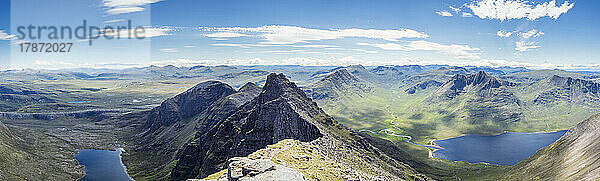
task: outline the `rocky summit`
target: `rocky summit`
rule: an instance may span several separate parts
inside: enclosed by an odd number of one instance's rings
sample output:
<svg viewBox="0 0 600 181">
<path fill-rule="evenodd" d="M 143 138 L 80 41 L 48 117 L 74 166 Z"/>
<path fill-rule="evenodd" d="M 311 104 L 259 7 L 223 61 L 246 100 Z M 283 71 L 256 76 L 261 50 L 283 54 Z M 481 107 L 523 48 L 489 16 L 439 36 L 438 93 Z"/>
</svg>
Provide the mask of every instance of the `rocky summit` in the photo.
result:
<svg viewBox="0 0 600 181">
<path fill-rule="evenodd" d="M 171 178 L 175 180 L 187 178 L 201 178 L 221 169 L 225 168 L 227 159 L 237 156 L 245 156 L 268 145 L 287 138 L 308 141 L 314 140 L 322 135 L 315 125 L 316 119 L 321 119 L 315 116 L 314 103 L 310 104 L 308 99 L 303 92 L 281 74 L 270 74 L 261 93 L 251 101 L 242 106 L 233 113 L 203 132 L 198 132 L 192 142 L 184 148 L 183 152 L 178 156 L 179 162 L 173 170 Z"/>
</svg>

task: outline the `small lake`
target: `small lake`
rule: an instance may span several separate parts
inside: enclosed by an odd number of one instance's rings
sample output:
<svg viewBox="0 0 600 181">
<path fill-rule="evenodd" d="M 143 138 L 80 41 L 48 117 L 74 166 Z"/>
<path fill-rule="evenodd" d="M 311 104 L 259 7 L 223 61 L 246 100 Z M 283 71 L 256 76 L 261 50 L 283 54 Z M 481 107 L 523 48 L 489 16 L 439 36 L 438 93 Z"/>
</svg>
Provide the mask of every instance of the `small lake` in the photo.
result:
<svg viewBox="0 0 600 181">
<path fill-rule="evenodd" d="M 468 135 L 441 140 L 434 141 L 435 144 L 442 148 L 433 152 L 433 157 L 455 161 L 465 161 L 471 163 L 486 163 L 498 165 L 514 165 L 532 155 L 538 150 L 551 144 L 564 135 L 566 130 L 561 131 L 544 133 L 517 133 L 509 132 L 498 135 L 487 136 L 475 135 Z"/>
<path fill-rule="evenodd" d="M 122 164 L 120 155 L 122 150 L 113 151 L 105 150 L 80 149 L 76 155 L 75 153 L 75 157 L 81 165 L 85 166 L 85 176 L 79 180 L 82 181 L 130 181 L 132 180 L 126 172 L 123 164 Z"/>
</svg>

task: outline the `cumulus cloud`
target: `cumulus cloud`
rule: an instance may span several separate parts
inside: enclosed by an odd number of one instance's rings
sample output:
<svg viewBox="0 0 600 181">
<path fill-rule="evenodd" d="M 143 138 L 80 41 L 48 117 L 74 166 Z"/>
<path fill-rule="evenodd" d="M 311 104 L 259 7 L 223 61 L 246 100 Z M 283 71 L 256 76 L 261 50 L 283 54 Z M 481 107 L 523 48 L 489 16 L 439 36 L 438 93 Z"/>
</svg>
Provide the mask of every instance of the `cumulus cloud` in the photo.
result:
<svg viewBox="0 0 600 181">
<path fill-rule="evenodd" d="M 250 28 L 240 27 L 210 28 L 204 27 L 198 28 L 202 31 L 228 32 L 233 33 L 252 33 L 263 40 L 260 44 L 276 44 L 281 45 L 286 44 L 307 43 L 311 41 L 330 40 L 351 37 L 375 39 L 381 39 L 391 41 L 398 41 L 404 38 L 425 38 L 429 37 L 427 34 L 409 29 L 392 29 L 388 30 L 368 29 L 316 29 L 293 26 L 283 26 L 269 25 L 271 26 L 266 26 Z"/>
<path fill-rule="evenodd" d="M 480 48 L 473 48 L 467 45 L 462 45 L 452 44 L 448 45 L 442 44 L 421 40 L 411 41 L 410 43 L 406 44 L 386 43 L 380 44 L 358 43 L 358 45 L 369 46 L 380 48 L 386 50 L 416 51 L 419 50 L 432 51 L 436 51 L 445 54 L 453 56 L 458 59 L 480 59 Z"/>
<path fill-rule="evenodd" d="M 520 36 L 523 38 L 528 39 L 534 37 L 538 37 L 544 35 L 544 32 L 539 31 L 535 29 L 533 29 L 527 32 L 520 32 L 519 35 Z"/>
<path fill-rule="evenodd" d="M 505 37 L 509 37 L 515 32 L 507 32 L 503 30 L 501 30 L 497 32 L 497 36 L 507 38 Z"/>
<path fill-rule="evenodd" d="M 535 20 L 546 16 L 553 19 L 557 19 L 561 15 L 570 10 L 575 5 L 566 1 L 560 5 L 556 5 L 556 1 L 554 0 L 548 2 L 538 3 L 534 3 L 529 1 L 517 0 L 480 0 L 467 5 L 465 6 L 473 11 L 473 14 L 483 19 L 494 19 L 501 20 L 520 19 L 525 18 L 529 20 Z"/>
<path fill-rule="evenodd" d="M 516 44 L 515 50 L 522 52 L 523 52 L 535 49 L 542 47 L 538 45 L 537 44 L 536 42 L 518 41 L 514 44 Z"/>
<path fill-rule="evenodd" d="M 441 16 L 448 17 L 454 16 L 452 15 L 453 14 L 447 11 L 439 11 L 435 12 L 435 13 Z"/>
<path fill-rule="evenodd" d="M 114 15 L 129 13 L 143 11 L 146 9 L 143 6 L 161 1 L 162 0 L 103 0 L 101 5 L 105 7 L 109 10 L 106 11 L 107 14 Z"/>
</svg>

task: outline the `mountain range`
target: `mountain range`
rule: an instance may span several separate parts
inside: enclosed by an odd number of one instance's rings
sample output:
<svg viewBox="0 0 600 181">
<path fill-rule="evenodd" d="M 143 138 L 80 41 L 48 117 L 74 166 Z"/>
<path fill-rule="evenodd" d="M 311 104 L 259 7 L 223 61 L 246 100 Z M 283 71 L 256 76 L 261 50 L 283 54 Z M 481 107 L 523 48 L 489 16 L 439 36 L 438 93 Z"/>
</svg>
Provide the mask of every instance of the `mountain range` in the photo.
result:
<svg viewBox="0 0 600 181">
<path fill-rule="evenodd" d="M 130 176 L 137 180 L 184 180 L 188 179 L 231 180 L 282 178 L 289 180 L 589 180 L 598 179 L 597 127 L 600 108 L 600 86 L 596 74 L 551 70 L 528 70 L 523 68 L 459 67 L 441 65 L 371 66 L 355 65 L 344 67 L 258 66 L 198 66 L 194 67 L 156 66 L 123 70 L 119 72 L 108 70 L 87 70 L 48 72 L 31 70 L 0 72 L 6 82 L 0 85 L 0 95 L 9 100 L 0 105 L 8 117 L 1 117 L 0 130 L 0 161 L 4 163 L 20 162 L 19 166 L 4 164 L 0 168 L 0 179 L 17 180 L 72 180 L 82 177 L 83 171 L 72 156 L 77 149 L 92 148 L 96 149 L 123 148 L 122 160 Z M 421 147 L 434 139 L 442 139 L 467 134 L 492 135 L 508 131 L 521 132 L 569 130 L 562 138 L 515 166 L 500 166 L 450 161 L 430 158 L 430 148 Z M 83 114 L 75 119 L 66 116 L 88 108 L 110 110 L 88 115 Z M 28 82 L 41 77 L 48 78 L 38 85 Z M 80 82 L 91 82 L 98 86 L 81 87 Z M 55 115 L 44 119 L 25 115 L 47 115 Z M 65 110 L 60 114 L 43 112 L 58 109 Z"/>
</svg>

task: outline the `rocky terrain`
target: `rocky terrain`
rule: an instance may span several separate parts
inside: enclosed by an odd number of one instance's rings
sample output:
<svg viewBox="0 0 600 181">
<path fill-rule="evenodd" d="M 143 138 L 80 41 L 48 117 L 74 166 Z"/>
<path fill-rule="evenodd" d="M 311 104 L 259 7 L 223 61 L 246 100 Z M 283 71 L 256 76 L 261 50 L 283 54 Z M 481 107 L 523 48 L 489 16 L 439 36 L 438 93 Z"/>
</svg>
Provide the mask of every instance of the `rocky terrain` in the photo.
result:
<svg viewBox="0 0 600 181">
<path fill-rule="evenodd" d="M 546 90 L 536 97 L 533 101 L 534 104 L 550 104 L 562 101 L 576 104 L 580 104 L 589 106 L 598 105 L 600 104 L 600 84 L 590 80 L 586 80 L 568 77 L 563 77 L 555 75 L 541 82 L 552 86 Z"/>
<path fill-rule="evenodd" d="M 48 137 L 42 133 L 38 132 L 37 130 L 12 126 L 8 127 L 0 121 L 0 164 L 0 180 L 50 180 L 54 181 L 67 180 L 75 180 L 83 176 L 83 169 L 72 156 L 75 152 L 75 149 L 64 141 L 53 137 Z"/>
<path fill-rule="evenodd" d="M 282 165 L 273 163 L 272 161 L 265 159 L 256 159 L 256 160 L 240 157 L 235 157 L 228 160 L 228 166 L 226 172 L 222 173 L 223 172 L 216 173 L 215 176 L 219 176 L 216 179 L 201 179 L 206 181 L 211 181 L 250 180 L 273 181 L 301 181 L 306 180 L 302 173 L 295 169 Z M 192 181 L 197 180 L 195 179 L 188 179 L 188 181 Z M 220 176 L 217 175 L 221 174 Z"/>
<path fill-rule="evenodd" d="M 355 132 L 338 123 L 325 113 L 300 89 L 282 74 L 270 74 L 262 90 L 251 83 L 236 91 L 216 82 L 205 82 L 167 101 L 160 106 L 146 113 L 146 118 L 135 122 L 138 126 L 126 126 L 142 139 L 134 139 L 128 144 L 136 144 L 135 140 L 141 140 L 139 146 L 131 147 L 132 151 L 124 157 L 125 163 L 130 170 L 130 174 L 135 178 L 146 179 L 163 179 L 180 180 L 194 178 L 203 178 L 228 167 L 228 160 L 235 157 L 245 157 L 257 151 L 287 139 L 297 140 L 298 150 L 305 150 L 320 157 L 296 160 L 294 164 L 285 162 L 291 168 L 298 169 L 308 178 L 317 179 L 330 178 L 352 178 L 369 180 L 379 178 L 386 180 L 409 179 L 429 179 L 407 165 L 388 156 Z M 328 160 L 336 165 L 335 169 L 326 169 L 331 175 L 322 175 L 312 169 L 303 171 L 301 165 L 309 164 L 316 158 Z M 198 109 L 186 109 L 197 114 L 191 117 L 181 116 L 194 114 L 181 113 L 181 104 L 194 105 Z M 285 154 L 286 157 L 296 157 L 298 154 Z M 275 159 L 274 163 L 282 164 Z M 169 118 L 170 120 L 155 118 Z"/>
<path fill-rule="evenodd" d="M 540 150 L 535 154 L 512 168 L 510 172 L 506 173 L 503 179 L 508 180 L 596 180 L 600 179 L 600 113 L 578 124 L 574 127 L 568 130 L 566 134 L 554 143 L 547 147 Z"/>
<path fill-rule="evenodd" d="M 342 68 L 334 71 L 322 79 L 314 83 L 303 88 L 307 95 L 315 100 L 328 99 L 332 101 L 341 99 L 348 96 L 364 96 L 372 91 L 373 88 L 374 87 L 367 82 L 355 76 L 349 72 L 347 68 Z"/>
</svg>

